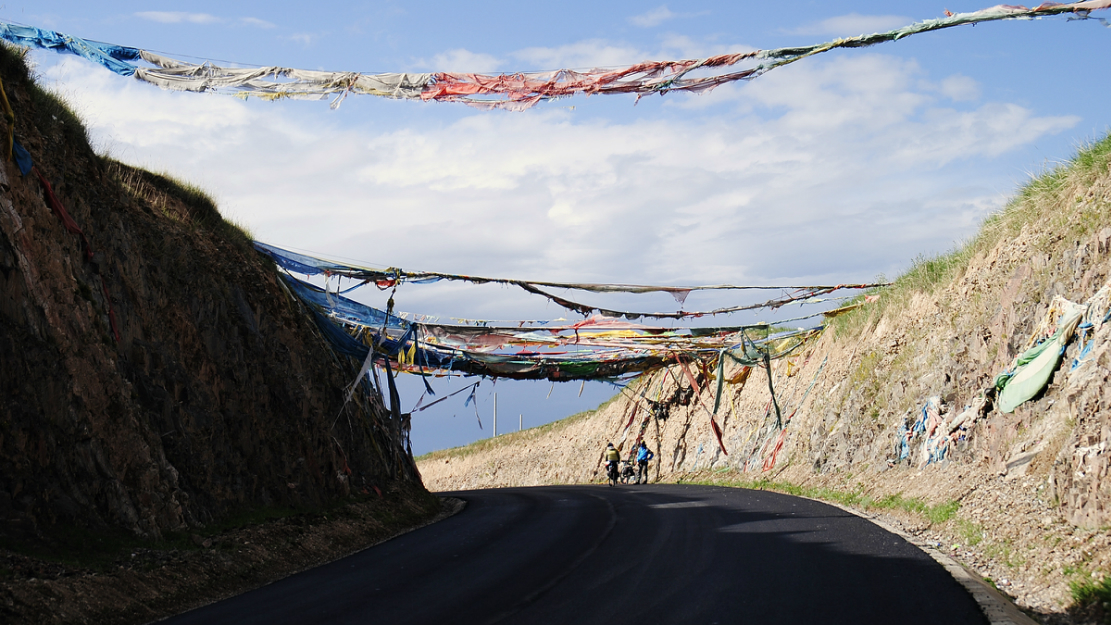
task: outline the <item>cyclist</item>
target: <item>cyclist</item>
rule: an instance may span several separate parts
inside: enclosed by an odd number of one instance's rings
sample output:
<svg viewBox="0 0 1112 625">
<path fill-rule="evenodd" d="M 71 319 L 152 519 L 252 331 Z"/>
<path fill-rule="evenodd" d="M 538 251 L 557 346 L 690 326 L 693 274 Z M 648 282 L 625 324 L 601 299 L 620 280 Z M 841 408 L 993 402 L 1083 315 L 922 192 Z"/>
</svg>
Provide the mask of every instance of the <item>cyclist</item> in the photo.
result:
<svg viewBox="0 0 1112 625">
<path fill-rule="evenodd" d="M 616 449 L 612 443 L 608 443 L 604 456 L 605 464 L 608 476 L 612 482 L 616 482 L 618 473 L 618 464 L 620 460 L 620 452 Z"/>
</svg>

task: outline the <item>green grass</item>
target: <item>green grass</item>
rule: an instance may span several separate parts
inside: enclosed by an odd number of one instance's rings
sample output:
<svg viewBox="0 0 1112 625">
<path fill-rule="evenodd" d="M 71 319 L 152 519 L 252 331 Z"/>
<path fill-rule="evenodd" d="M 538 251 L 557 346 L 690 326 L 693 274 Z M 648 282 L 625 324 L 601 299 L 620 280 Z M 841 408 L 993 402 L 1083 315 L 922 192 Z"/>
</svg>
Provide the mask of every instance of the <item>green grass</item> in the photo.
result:
<svg viewBox="0 0 1112 625">
<path fill-rule="evenodd" d="M 1102 607 L 1104 612 L 1108 612 L 1112 603 L 1112 596 L 1110 596 L 1110 577 L 1106 575 L 1098 580 L 1088 579 L 1070 582 L 1070 591 L 1073 602 L 1072 609 L 1089 609 L 1095 607 Z"/>
<path fill-rule="evenodd" d="M 987 217 L 976 235 L 958 244 L 949 252 L 933 256 L 917 256 L 907 271 L 896 279 L 890 287 L 871 290 L 867 295 L 879 295 L 879 299 L 871 304 L 844 314 L 834 319 L 831 325 L 837 336 L 854 336 L 875 325 L 888 309 L 899 310 L 905 308 L 915 293 L 933 294 L 938 288 L 957 280 L 977 254 L 987 252 L 1003 239 L 1014 238 L 1027 226 L 1035 228 L 1044 235 L 1036 242 L 1036 247 L 1050 245 L 1063 233 L 1076 238 L 1087 235 L 1109 225 L 1109 197 L 1093 197 L 1089 190 L 1099 178 L 1108 178 L 1110 159 L 1110 134 L 1105 134 L 1102 138 L 1081 145 L 1073 158 L 1032 177 L 1002 210 Z M 864 294 L 848 303 L 858 303 L 864 300 Z M 878 276 L 877 281 L 882 282 L 884 276 Z"/>
<path fill-rule="evenodd" d="M 132 192 L 151 204 L 165 215 L 214 235 L 243 250 L 251 250 L 254 236 L 241 224 L 223 218 L 211 197 L 197 186 L 164 173 L 158 174 L 127 166 L 107 158 L 97 157 L 90 145 L 86 127 L 63 96 L 40 87 L 27 63 L 26 50 L 5 44 L 0 44 L 0 74 L 10 101 L 17 87 L 22 87 L 30 96 L 30 106 L 12 102 L 16 118 L 16 134 L 26 139 L 33 134 L 41 135 L 42 149 L 56 153 L 76 151 L 92 159 L 100 159 Z M 173 210 L 172 205 L 184 207 L 184 211 Z"/>
<path fill-rule="evenodd" d="M 868 510 L 900 510 L 923 516 L 933 525 L 941 525 L 954 518 L 960 507 L 960 502 L 952 500 L 935 505 L 929 504 L 918 498 L 907 498 L 898 493 L 877 499 L 869 496 L 858 490 L 849 491 L 824 487 L 808 487 L 786 482 L 777 482 L 762 478 L 755 480 L 700 480 L 688 481 L 684 483 L 735 487 L 756 490 L 768 490 L 856 507 Z"/>
<path fill-rule="evenodd" d="M 197 185 L 178 179 L 168 173 L 155 173 L 105 158 L 110 171 L 121 185 L 139 202 L 145 203 L 165 217 L 184 225 L 210 233 L 244 250 L 251 250 L 254 238 L 252 233 L 242 225 L 224 218 L 211 196 Z"/>
<path fill-rule="evenodd" d="M 986 556 L 993 560 L 1002 563 L 1011 569 L 1019 567 L 1026 563 L 1026 559 L 1015 551 L 1010 540 L 1005 539 L 995 542 L 985 543 L 982 549 Z"/>
<path fill-rule="evenodd" d="M 940 525 L 952 519 L 960 508 L 960 502 L 951 500 L 941 504 L 929 506 L 926 513 L 928 518 L 933 525 Z"/>
<path fill-rule="evenodd" d="M 1001 212 L 989 217 L 983 230 L 999 236 L 1013 236 L 1019 233 L 1024 224 L 1049 217 L 1053 218 L 1054 225 L 1062 225 L 1067 222 L 1070 216 L 1063 212 L 1053 215 L 1047 215 L 1046 199 L 1067 194 L 1080 182 L 1084 186 L 1088 185 L 1087 181 L 1078 180 L 1079 177 L 1085 179 L 1102 174 L 1107 176 L 1109 167 L 1110 137 L 1107 133 L 1103 138 L 1080 146 L 1073 158 L 1034 177 L 1019 191 L 1015 199 Z M 1102 212 L 1082 209 L 1086 213 Z M 1107 198 L 1099 198 L 1104 200 L 1103 204 L 1107 207 Z M 1087 220 L 1082 220 L 1082 226 L 1086 226 Z"/>
<path fill-rule="evenodd" d="M 64 96 L 44 89 L 38 85 L 32 72 L 28 67 L 27 50 L 3 42 L 0 46 L 0 74 L 16 117 L 16 135 L 26 137 L 29 129 L 36 129 L 41 134 L 45 150 L 76 150 L 94 156 L 90 146 L 87 131 L 83 122 L 71 108 Z M 22 87 L 30 95 L 30 106 L 22 106 L 11 99 L 17 87 Z"/>
<path fill-rule="evenodd" d="M 957 532 L 968 546 L 975 546 L 981 543 L 984 538 L 984 531 L 982 525 L 962 519 L 957 522 Z"/>
<path fill-rule="evenodd" d="M 893 495 L 889 495 L 870 503 L 867 507 L 879 509 L 896 509 L 925 516 L 932 525 L 940 525 L 952 519 L 960 507 L 960 503 L 952 500 L 935 505 L 931 505 L 917 498 L 906 498 L 898 493 Z"/>
</svg>

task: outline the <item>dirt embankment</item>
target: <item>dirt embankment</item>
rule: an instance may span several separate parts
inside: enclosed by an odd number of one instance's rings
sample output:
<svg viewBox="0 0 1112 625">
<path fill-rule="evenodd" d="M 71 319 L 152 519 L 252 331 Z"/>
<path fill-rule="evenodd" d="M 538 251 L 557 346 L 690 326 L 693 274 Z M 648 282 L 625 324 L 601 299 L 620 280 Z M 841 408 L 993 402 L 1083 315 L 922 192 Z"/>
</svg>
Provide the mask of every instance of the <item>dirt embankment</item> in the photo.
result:
<svg viewBox="0 0 1112 625">
<path fill-rule="evenodd" d="M 1020 606 L 1049 621 L 1067 620 L 1072 585 L 1089 585 L 1109 572 L 1109 295 L 1097 295 L 1109 280 L 1109 163 L 1107 139 L 1022 189 L 1004 213 L 989 220 L 978 237 L 950 256 L 921 261 L 880 298 L 835 321 L 823 335 L 795 355 L 772 363 L 771 374 L 785 427 L 778 430 L 765 369 L 752 368 L 748 380 L 726 385 L 717 418 L 722 427 L 722 448 L 711 429 L 709 415 L 715 401 L 715 381 L 701 375 L 697 392 L 678 368 L 646 377 L 594 413 L 469 447 L 434 453 L 417 460 L 425 483 L 433 490 L 600 481 L 599 457 L 606 441 L 621 442 L 627 451 L 641 435 L 657 455 L 653 473 L 656 480 L 704 480 L 786 490 L 864 507 L 890 515 L 910 532 L 928 538 L 1015 598 Z M 1046 389 L 1010 413 L 1001 412 L 995 392 L 984 393 L 1036 335 L 1058 322 L 1057 313 L 1047 315 L 1056 297 L 1094 305 L 1058 365 Z M 738 379 L 741 366 L 726 365 L 724 379 Z"/>
<path fill-rule="evenodd" d="M 0 46 L 0 77 L 12 113 L 0 126 L 5 154 L 0 163 L 0 621 L 77 622 L 105 621 L 105 609 L 142 615 L 149 599 L 168 610 L 176 591 L 149 585 L 142 592 L 111 564 L 121 549 L 170 553 L 182 536 L 205 535 L 229 520 L 269 511 L 325 510 L 391 493 L 409 493 L 391 505 L 416 507 L 423 518 L 433 514 L 409 453 L 403 424 L 392 418 L 377 393 L 359 393 L 345 405 L 343 388 L 353 380 L 359 365 L 331 352 L 312 320 L 277 280 L 274 267 L 252 249 L 250 236 L 223 220 L 211 200 L 194 187 L 101 158 L 90 149 L 82 124 L 57 98 L 34 85 L 19 54 Z M 198 565 L 175 584 L 217 593 L 298 566 L 298 556 L 276 547 L 257 557 L 213 552 L 234 573 L 220 577 Z M 369 511 L 370 534 L 397 531 L 401 517 L 387 506 L 385 521 Z M 6 152 L 9 129 L 35 167 L 29 169 Z M 364 547 L 367 539 L 355 534 L 344 550 Z M 316 548 L 309 559 L 336 554 Z M 67 614 L 49 609 L 62 601 Z M 103 597 L 118 597 L 113 607 Z"/>
<path fill-rule="evenodd" d="M 380 496 L 374 494 L 299 513 L 270 509 L 157 541 L 115 537 L 109 544 L 85 550 L 79 542 L 96 538 L 94 533 L 71 535 L 71 550 L 61 558 L 44 558 L 0 551 L 0 616 L 6 624 L 97 625 L 138 625 L 155 621 L 238 594 L 353 553 L 410 530 L 457 511 L 459 500 L 442 503 L 417 484 L 395 483 Z"/>
</svg>

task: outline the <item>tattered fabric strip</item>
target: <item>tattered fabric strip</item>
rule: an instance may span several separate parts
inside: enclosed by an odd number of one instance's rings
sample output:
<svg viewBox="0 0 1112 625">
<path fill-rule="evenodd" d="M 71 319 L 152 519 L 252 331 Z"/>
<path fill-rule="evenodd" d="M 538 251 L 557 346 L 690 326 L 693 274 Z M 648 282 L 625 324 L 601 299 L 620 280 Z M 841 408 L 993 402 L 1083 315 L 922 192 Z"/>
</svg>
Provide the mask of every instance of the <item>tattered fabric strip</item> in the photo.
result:
<svg viewBox="0 0 1112 625">
<path fill-rule="evenodd" d="M 349 94 L 378 96 L 405 99 L 419 99 L 422 92 L 432 79 L 432 73 L 394 73 L 370 74 L 305 70 L 275 66 L 248 68 L 221 67 L 208 62 L 197 64 L 178 60 L 145 50 L 86 40 L 59 32 L 0 22 L 0 38 L 20 46 L 45 49 L 81 56 L 121 75 L 130 76 L 167 90 L 198 92 L 218 91 L 242 97 L 253 96 L 271 100 L 284 98 L 318 100 L 337 95 L 332 104 L 333 109 Z M 127 61 L 142 60 L 153 67 L 142 67 Z"/>
<path fill-rule="evenodd" d="M 54 31 L 8 23 L 0 22 L 0 38 L 22 47 L 47 49 L 62 53 L 71 53 L 88 59 L 120 75 L 131 76 L 135 74 L 135 66 L 126 62 L 139 59 L 140 49 L 86 40 Z"/>
<path fill-rule="evenodd" d="M 511 327 L 478 327 L 410 322 L 339 295 L 330 295 L 319 287 L 288 277 L 285 282 L 291 292 L 300 299 L 314 306 L 339 323 L 351 328 L 381 331 L 398 336 L 419 328 L 422 344 L 432 347 L 476 353 L 487 353 L 507 348 L 574 345 L 576 349 L 601 348 L 664 352 L 678 349 L 692 351 L 701 350 L 738 349 L 738 335 L 746 330 L 768 328 L 770 324 L 762 323 L 709 329 L 701 328 L 665 328 L 626 323 L 594 317 L 575 324 L 522 331 Z M 805 337 L 815 332 L 815 328 L 777 333 L 761 340 L 777 353 L 786 353 L 795 348 L 796 337 Z M 555 352 L 520 352 L 516 355 L 550 357 L 563 355 Z M 740 353 L 735 359 L 745 357 L 743 348 Z"/>
<path fill-rule="evenodd" d="M 442 72 L 435 75 L 435 80 L 422 95 L 424 100 L 455 101 L 486 109 L 524 110 L 541 101 L 578 94 L 631 93 L 641 96 L 654 93 L 663 94 L 673 91 L 704 92 L 724 83 L 754 79 L 773 69 L 832 49 L 865 47 L 921 33 L 963 25 L 1008 19 L 1028 19 L 1074 12 L 1087 18 L 1089 11 L 1109 8 L 1110 0 L 1089 0 L 1067 4 L 1047 2 L 1033 8 L 1014 5 L 1000 5 L 974 12 L 947 15 L 943 18 L 928 20 L 890 31 L 841 39 L 805 47 L 792 47 L 715 56 L 700 60 L 645 62 L 623 69 L 611 70 L 597 69 L 581 72 L 566 69 L 546 72 L 504 74 L 496 76 Z M 739 71 L 699 78 L 688 78 L 688 74 L 696 69 L 732 66 L 744 60 L 770 60 L 775 61 Z"/>
<path fill-rule="evenodd" d="M 915 34 L 969 24 L 1008 19 L 1029 19 L 1068 13 L 1087 17 L 1092 10 L 1108 9 L 1112 0 L 1088 0 L 1066 4 L 1046 2 L 1034 8 L 1004 4 L 974 12 L 953 14 L 886 32 L 846 38 L 814 45 L 718 55 L 702 59 L 642 62 L 624 68 L 511 73 L 496 75 L 451 72 L 370 74 L 303 70 L 274 66 L 251 68 L 226 68 L 209 63 L 193 64 L 138 49 L 85 40 L 58 32 L 0 22 L 0 37 L 18 45 L 77 54 L 122 75 L 132 76 L 165 89 L 188 91 L 223 91 L 241 97 L 255 96 L 266 99 L 294 98 L 319 100 L 334 96 L 331 106 L 335 109 L 349 93 L 428 101 L 459 102 L 485 109 L 525 110 L 544 100 L 582 95 L 629 93 L 639 97 L 654 93 L 663 94 L 674 91 L 703 92 L 725 83 L 753 79 L 776 68 L 835 48 L 858 48 L 896 40 Z M 693 71 L 732 67 L 745 60 L 766 61 L 754 67 L 702 77 L 689 76 Z M 140 59 L 152 65 L 149 69 L 128 62 Z"/>
<path fill-rule="evenodd" d="M 421 374 L 454 372 L 498 378 L 566 380 L 609 379 L 652 371 L 666 366 L 669 360 L 682 353 L 685 360 L 707 365 L 723 354 L 739 359 L 733 352 L 739 350 L 743 356 L 751 341 L 741 344 L 736 342 L 743 333 L 721 336 L 712 341 L 691 336 L 677 336 L 666 345 L 657 347 L 613 340 L 603 320 L 602 341 L 592 341 L 589 336 L 575 336 L 576 351 L 564 353 L 521 352 L 508 354 L 485 352 L 468 348 L 490 341 L 497 343 L 504 340 L 491 329 L 465 328 L 476 333 L 456 346 L 445 346 L 434 342 L 436 327 L 406 321 L 339 295 L 328 296 L 323 289 L 304 283 L 288 275 L 282 275 L 283 282 L 295 296 L 307 305 L 323 335 L 338 353 L 369 363 L 389 360 L 393 369 Z M 785 355 L 798 347 L 798 342 L 821 330 L 817 328 L 778 334 L 759 341 L 765 352 Z M 561 329 L 589 333 L 588 326 L 577 328 L 573 325 Z M 663 328 L 645 328 L 646 335 L 659 331 L 674 332 Z M 572 337 L 566 336 L 559 340 L 571 343 Z"/>
<path fill-rule="evenodd" d="M 764 308 L 775 309 L 794 302 L 807 302 L 818 296 L 838 291 L 877 288 L 890 285 L 886 283 L 797 286 L 739 286 L 731 285 L 661 286 L 587 283 L 569 283 L 472 276 L 435 272 L 411 272 L 393 268 L 383 270 L 346 264 L 293 252 L 265 243 L 255 242 L 255 248 L 286 269 L 307 275 L 341 275 L 352 279 L 372 282 L 381 287 L 392 287 L 403 282 L 428 283 L 442 280 L 470 282 L 476 284 L 496 283 L 516 286 L 530 293 L 541 296 L 569 310 L 589 316 L 597 313 L 610 318 L 624 317 L 628 319 L 652 318 L 661 319 L 688 319 Z M 604 293 L 618 292 L 640 294 L 653 292 L 682 293 L 684 299 L 690 291 L 719 290 L 771 290 L 790 291 L 786 295 L 760 303 L 725 307 L 708 311 L 648 312 L 619 311 L 580 303 L 548 292 L 540 287 L 558 288 Z"/>
<path fill-rule="evenodd" d="M 886 286 L 890 283 L 862 285 L 814 285 L 794 286 L 772 285 L 752 285 L 742 286 L 726 284 L 687 286 L 667 286 L 603 283 L 581 283 L 495 278 L 438 272 L 420 271 L 407 271 L 397 268 L 381 269 L 349 264 L 291 251 L 255 240 L 254 247 L 288 269 L 308 275 L 331 274 L 388 286 L 403 282 L 418 283 L 429 283 L 443 280 L 452 281 L 463 281 L 479 284 L 497 284 L 518 285 L 525 284 L 536 287 L 547 287 L 603 293 L 624 293 L 641 294 L 654 292 L 683 293 L 694 291 L 719 290 L 814 290 Z"/>
<path fill-rule="evenodd" d="M 680 319 L 697 318 L 765 308 L 774 310 L 791 303 L 803 301 L 839 290 L 850 289 L 866 289 L 886 286 L 890 283 L 864 284 L 849 284 L 821 287 L 805 287 L 782 297 L 755 304 L 740 305 L 717 308 L 709 311 L 643 312 L 621 311 L 583 304 L 537 289 L 532 283 L 512 282 L 528 292 L 540 295 L 565 308 L 586 315 L 597 313 L 607 317 L 624 317 L 628 319 L 653 318 L 658 319 Z"/>
<path fill-rule="evenodd" d="M 156 68 L 136 68 L 135 77 L 164 89 L 197 92 L 205 91 L 234 90 L 236 95 L 242 97 L 253 96 L 272 100 L 282 98 L 320 100 L 336 94 L 374 95 L 393 98 L 418 99 L 431 78 L 431 74 L 394 73 L 367 75 L 354 72 L 335 72 L 304 70 L 280 67 L 240 68 L 224 68 L 207 63 L 201 64 L 187 63 L 146 51 L 141 51 L 140 57 Z M 340 103 L 336 100 L 333 109 Z"/>
</svg>

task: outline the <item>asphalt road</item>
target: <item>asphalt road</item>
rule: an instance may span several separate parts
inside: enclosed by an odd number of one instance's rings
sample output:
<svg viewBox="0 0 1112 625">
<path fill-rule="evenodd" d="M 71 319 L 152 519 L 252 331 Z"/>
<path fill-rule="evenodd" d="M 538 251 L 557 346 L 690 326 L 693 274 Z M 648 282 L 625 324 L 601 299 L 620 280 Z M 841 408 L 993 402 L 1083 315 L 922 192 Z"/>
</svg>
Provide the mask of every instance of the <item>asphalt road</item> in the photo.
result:
<svg viewBox="0 0 1112 625">
<path fill-rule="evenodd" d="M 671 623 L 987 624 L 975 601 L 944 569 L 916 547 L 857 516 L 817 502 L 769 492 L 703 486 L 649 485 L 541 487 L 458 492 L 468 506 L 455 516 L 351 556 L 248 593 L 169 619 L 173 625 L 226 623 L 247 624 L 401 624 L 527 623 L 533 625 L 586 623 Z"/>
</svg>

